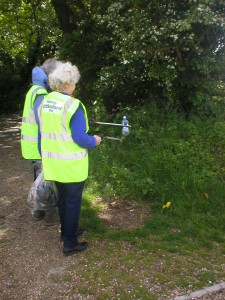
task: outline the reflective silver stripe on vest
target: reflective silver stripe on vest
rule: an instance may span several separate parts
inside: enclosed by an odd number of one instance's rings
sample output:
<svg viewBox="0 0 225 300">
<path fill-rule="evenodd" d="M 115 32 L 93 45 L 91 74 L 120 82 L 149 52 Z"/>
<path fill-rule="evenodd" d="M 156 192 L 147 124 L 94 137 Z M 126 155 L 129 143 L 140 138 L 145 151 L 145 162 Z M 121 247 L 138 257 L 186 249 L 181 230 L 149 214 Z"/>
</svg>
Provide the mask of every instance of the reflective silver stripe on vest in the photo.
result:
<svg viewBox="0 0 225 300">
<path fill-rule="evenodd" d="M 43 104 L 44 101 L 42 101 L 38 108 L 37 112 L 38 114 L 39 123 L 40 131 L 42 131 L 42 123 L 41 112 Z"/>
<path fill-rule="evenodd" d="M 43 132 L 45 133 L 42 133 L 41 137 L 47 139 L 57 140 L 61 141 L 70 142 L 74 142 L 71 136 L 66 135 L 68 136 L 66 136 L 62 134 L 49 133 Z"/>
<path fill-rule="evenodd" d="M 54 159 L 59 160 L 77 160 L 82 159 L 86 156 L 88 152 L 86 148 L 84 151 L 80 152 L 67 154 L 59 153 L 52 152 L 42 151 L 42 157 Z"/>
<path fill-rule="evenodd" d="M 45 88 L 41 87 L 38 87 L 32 92 L 31 99 L 32 99 L 34 95 L 35 95 L 38 90 L 43 89 Z"/>
<path fill-rule="evenodd" d="M 78 100 L 71 97 L 67 102 L 66 101 L 64 112 L 63 110 L 62 121 L 62 134 L 66 134 L 66 135 L 68 134 L 66 128 L 67 123 L 66 122 L 67 112 L 73 104 L 73 103 Z"/>
<path fill-rule="evenodd" d="M 22 122 L 30 124 L 35 124 L 36 125 L 37 124 L 35 118 L 31 117 L 23 117 L 22 120 Z"/>
<path fill-rule="evenodd" d="M 34 142 L 38 142 L 38 137 L 32 136 L 21 135 L 21 139 L 25 141 Z"/>
<path fill-rule="evenodd" d="M 32 102 L 34 95 L 35 97 L 38 90 L 42 90 L 45 88 L 41 87 L 36 87 L 38 88 L 35 88 L 31 95 L 30 102 L 30 106 L 29 117 L 25 118 L 27 117 L 23 117 L 22 121 L 29 124 L 33 124 L 37 125 L 35 117 L 34 110 L 32 106 Z"/>
</svg>

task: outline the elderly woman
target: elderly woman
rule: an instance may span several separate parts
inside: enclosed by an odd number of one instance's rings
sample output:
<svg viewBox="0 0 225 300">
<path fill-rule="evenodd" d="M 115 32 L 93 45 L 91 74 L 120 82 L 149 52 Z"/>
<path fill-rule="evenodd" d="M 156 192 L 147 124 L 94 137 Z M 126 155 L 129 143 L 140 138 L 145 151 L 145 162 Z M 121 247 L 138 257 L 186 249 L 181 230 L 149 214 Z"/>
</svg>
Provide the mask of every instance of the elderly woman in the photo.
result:
<svg viewBox="0 0 225 300">
<path fill-rule="evenodd" d="M 40 143 L 39 124 L 37 111 L 39 106 L 40 106 L 45 95 L 47 95 L 49 91 L 48 82 L 48 76 L 56 67 L 59 61 L 52 59 L 47 59 L 42 65 L 41 67 L 37 67 L 33 68 L 32 73 L 32 85 L 26 95 L 24 106 L 22 123 L 21 132 L 21 145 L 22 155 L 24 158 L 32 161 L 34 172 L 34 181 L 41 172 L 41 159 L 40 150 L 38 147 Z M 35 205 L 33 213 L 34 220 L 37 221 L 44 219 L 44 224 L 48 226 L 57 224 L 60 222 L 59 218 L 58 209 L 53 205 L 49 203 L 48 207 L 43 210 L 39 205 Z"/>
<path fill-rule="evenodd" d="M 101 137 L 96 135 L 92 136 L 87 134 L 89 127 L 87 113 L 85 107 L 81 101 L 73 97 L 72 94 L 80 77 L 77 67 L 68 62 L 59 64 L 57 68 L 49 75 L 49 85 L 52 91 L 45 97 L 39 110 L 39 114 L 41 137 L 41 152 L 43 168 L 45 180 L 50 180 L 55 181 L 58 189 L 59 195 L 58 205 L 61 225 L 61 238 L 64 242 L 63 255 L 68 256 L 84 250 L 88 247 L 88 242 L 78 242 L 78 236 L 84 230 L 78 230 L 78 226 L 80 214 L 82 194 L 85 182 L 88 176 L 88 153 L 87 148 L 93 148 L 101 143 Z"/>
</svg>

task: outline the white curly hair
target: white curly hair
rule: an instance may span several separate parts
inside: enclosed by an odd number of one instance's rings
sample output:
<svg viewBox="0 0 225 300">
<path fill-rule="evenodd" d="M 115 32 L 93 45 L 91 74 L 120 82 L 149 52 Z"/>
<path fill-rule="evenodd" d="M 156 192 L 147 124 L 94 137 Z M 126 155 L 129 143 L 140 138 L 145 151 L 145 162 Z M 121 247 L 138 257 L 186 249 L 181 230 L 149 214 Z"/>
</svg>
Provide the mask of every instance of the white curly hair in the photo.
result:
<svg viewBox="0 0 225 300">
<path fill-rule="evenodd" d="M 54 71 L 50 74 L 49 75 L 49 84 L 50 88 L 54 91 L 63 91 L 67 86 L 71 84 L 75 84 L 79 81 L 80 77 L 80 74 L 78 69 L 74 64 L 73 66 L 70 62 L 66 62 L 64 63 L 59 63 Z"/>
</svg>

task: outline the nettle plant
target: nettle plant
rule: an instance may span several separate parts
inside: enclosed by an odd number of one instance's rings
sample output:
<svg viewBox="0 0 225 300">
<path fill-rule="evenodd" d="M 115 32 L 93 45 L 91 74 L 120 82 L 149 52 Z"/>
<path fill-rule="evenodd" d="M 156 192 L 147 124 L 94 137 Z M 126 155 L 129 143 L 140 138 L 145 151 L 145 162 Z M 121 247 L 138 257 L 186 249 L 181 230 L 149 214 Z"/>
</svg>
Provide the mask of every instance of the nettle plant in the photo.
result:
<svg viewBox="0 0 225 300">
<path fill-rule="evenodd" d="M 221 1 L 204 0 L 200 1 L 188 1 L 124 1 L 113 3 L 108 10 L 108 14 L 101 17 L 99 22 L 108 28 L 111 35 L 107 38 L 111 41 L 112 49 L 108 54 L 108 65 L 101 69 L 99 80 L 96 86 L 100 95 L 113 103 L 132 103 L 142 102 L 151 98 L 160 100 L 165 107 L 166 103 L 176 106 L 188 114 L 194 108 L 203 108 L 217 92 L 217 88 L 225 63 L 224 31 L 225 27 L 224 14 L 225 4 Z"/>
</svg>

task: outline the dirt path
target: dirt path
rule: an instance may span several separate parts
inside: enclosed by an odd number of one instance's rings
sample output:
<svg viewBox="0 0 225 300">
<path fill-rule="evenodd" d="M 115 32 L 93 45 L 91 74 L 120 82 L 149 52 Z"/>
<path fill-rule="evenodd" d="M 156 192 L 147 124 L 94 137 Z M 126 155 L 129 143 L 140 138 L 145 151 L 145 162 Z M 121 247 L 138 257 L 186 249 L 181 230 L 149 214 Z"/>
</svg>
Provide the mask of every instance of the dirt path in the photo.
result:
<svg viewBox="0 0 225 300">
<path fill-rule="evenodd" d="M 60 245 L 58 241 L 58 229 L 55 227 L 46 228 L 43 224 L 38 224 L 33 222 L 29 207 L 26 201 L 27 197 L 27 193 L 32 183 L 32 171 L 30 163 L 21 159 L 19 138 L 20 134 L 20 120 L 18 116 L 14 116 L 13 120 L 1 118 L 0 145 L 0 168 L 1 180 L 0 184 L 1 198 L 1 232 L 1 252 L 0 254 L 2 266 L 0 273 L 1 284 L 0 299 L 38 299 L 44 285 L 46 289 L 46 282 L 52 269 L 66 266 L 61 264 Z M 51 247 L 54 243 L 57 247 Z"/>
</svg>

